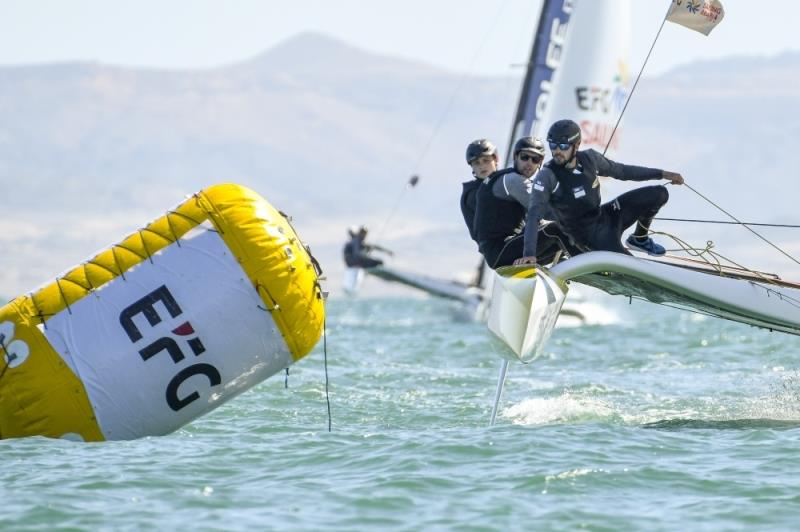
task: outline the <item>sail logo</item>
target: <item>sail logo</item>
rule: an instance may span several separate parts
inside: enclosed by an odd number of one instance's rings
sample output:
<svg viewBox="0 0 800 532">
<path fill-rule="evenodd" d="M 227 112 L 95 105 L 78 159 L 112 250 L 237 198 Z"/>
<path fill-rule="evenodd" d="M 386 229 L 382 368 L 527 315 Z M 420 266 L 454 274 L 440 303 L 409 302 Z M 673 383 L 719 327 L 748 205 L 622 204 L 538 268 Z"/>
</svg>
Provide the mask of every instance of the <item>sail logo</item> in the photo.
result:
<svg viewBox="0 0 800 532">
<path fill-rule="evenodd" d="M 625 62 L 620 59 L 617 63 L 617 74 L 614 75 L 609 86 L 579 86 L 575 88 L 576 105 L 582 111 L 619 114 L 623 108 L 628 95 L 628 87 L 630 83 L 628 70 Z"/>
<path fill-rule="evenodd" d="M 578 109 L 584 114 L 591 115 L 579 122 L 582 132 L 582 141 L 584 145 L 604 147 L 610 137 L 611 141 L 610 148 L 614 149 L 618 147 L 617 133 L 611 139 L 614 128 L 613 124 L 621 113 L 629 94 L 628 87 L 630 82 L 626 63 L 620 59 L 617 63 L 617 72 L 612 79 L 612 83 L 606 86 L 579 86 L 575 88 L 575 102 Z"/>
<path fill-rule="evenodd" d="M 605 114 L 609 113 L 611 109 L 612 101 L 611 97 L 613 89 L 601 87 L 576 87 L 576 98 L 578 107 L 582 110 L 587 111 L 599 111 Z"/>
<path fill-rule="evenodd" d="M 183 396 L 180 392 L 181 385 L 192 376 L 204 375 L 212 387 L 221 384 L 222 378 L 217 368 L 210 363 L 200 362 L 187 365 L 185 352 L 180 346 L 184 343 L 195 357 L 201 356 L 206 350 L 202 341 L 188 320 L 171 329 L 171 336 L 161 336 L 151 340 L 137 351 L 145 364 L 164 352 L 180 370 L 170 379 L 165 391 L 166 402 L 173 411 L 179 411 L 201 397 L 196 389 Z M 131 342 L 135 345 L 147 340 L 133 318 L 142 315 L 152 328 L 165 320 L 157 309 L 156 304 L 165 309 L 170 318 L 174 319 L 181 315 L 183 311 L 165 284 L 145 296 L 124 309 L 119 316 L 119 322 Z"/>
<path fill-rule="evenodd" d="M 21 340 L 14 340 L 14 323 L 9 321 L 0 323 L 0 352 L 3 356 L 4 366 L 0 371 L 4 371 L 8 368 L 15 368 L 22 364 L 28 357 L 30 352 L 28 344 Z"/>
<path fill-rule="evenodd" d="M 695 14 L 700 10 L 701 5 L 700 1 L 694 0 L 689 0 L 686 4 L 686 8 L 690 13 Z M 677 5 L 680 6 L 681 2 L 677 2 Z"/>
</svg>

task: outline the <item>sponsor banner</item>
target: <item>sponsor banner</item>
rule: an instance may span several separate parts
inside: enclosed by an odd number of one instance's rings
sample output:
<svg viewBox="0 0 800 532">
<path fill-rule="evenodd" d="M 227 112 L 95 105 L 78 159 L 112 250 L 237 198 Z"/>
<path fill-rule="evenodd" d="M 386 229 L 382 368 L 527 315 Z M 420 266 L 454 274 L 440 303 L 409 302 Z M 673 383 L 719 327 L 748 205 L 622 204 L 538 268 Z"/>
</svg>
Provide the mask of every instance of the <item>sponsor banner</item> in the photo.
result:
<svg viewBox="0 0 800 532">
<path fill-rule="evenodd" d="M 48 340 L 84 384 L 102 432 L 106 439 L 130 439 L 146 434 L 167 434 L 293 363 L 282 336 L 249 279 L 218 234 L 209 224 L 203 224 L 133 268 L 51 318 L 43 331 Z"/>
</svg>

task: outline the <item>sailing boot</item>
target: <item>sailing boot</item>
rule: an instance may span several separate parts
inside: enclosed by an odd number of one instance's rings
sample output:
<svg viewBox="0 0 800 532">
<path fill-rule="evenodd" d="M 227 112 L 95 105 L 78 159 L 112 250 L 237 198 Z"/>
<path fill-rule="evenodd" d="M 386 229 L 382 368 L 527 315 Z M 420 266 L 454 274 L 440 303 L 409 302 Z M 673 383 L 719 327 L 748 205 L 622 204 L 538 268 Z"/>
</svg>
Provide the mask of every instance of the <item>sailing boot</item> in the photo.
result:
<svg viewBox="0 0 800 532">
<path fill-rule="evenodd" d="M 654 242 L 652 238 L 648 237 L 637 237 L 631 234 L 626 241 L 626 244 L 630 247 L 637 250 L 642 251 L 650 255 L 657 256 L 665 255 L 666 251 L 664 247 Z"/>
</svg>

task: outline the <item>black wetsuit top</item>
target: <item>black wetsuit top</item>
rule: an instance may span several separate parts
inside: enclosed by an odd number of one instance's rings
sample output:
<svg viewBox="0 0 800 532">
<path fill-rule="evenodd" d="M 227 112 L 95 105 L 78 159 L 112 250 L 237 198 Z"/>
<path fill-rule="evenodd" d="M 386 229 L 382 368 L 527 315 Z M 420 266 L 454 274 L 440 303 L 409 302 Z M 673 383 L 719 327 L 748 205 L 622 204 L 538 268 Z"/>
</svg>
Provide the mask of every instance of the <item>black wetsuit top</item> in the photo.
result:
<svg viewBox="0 0 800 532">
<path fill-rule="evenodd" d="M 577 244 L 596 249 L 592 244 L 598 227 L 601 223 L 601 200 L 598 176 L 607 176 L 622 180 L 641 181 L 663 178 L 663 171 L 659 169 L 621 164 L 608 159 L 594 149 L 580 151 L 576 154 L 577 166 L 571 169 L 555 164 L 552 160 L 545 164 L 534 178 L 530 205 L 527 215 L 524 250 L 525 256 L 535 256 L 538 235 L 535 229 L 549 205 L 558 224 L 573 240 Z"/>
<path fill-rule="evenodd" d="M 476 208 L 476 197 L 477 191 L 482 182 L 478 177 L 470 181 L 462 183 L 462 192 L 460 202 L 461 211 L 470 234 L 473 241 L 478 242 L 476 234 L 473 227 L 475 218 Z"/>
<path fill-rule="evenodd" d="M 343 250 L 344 260 L 348 267 L 357 267 L 368 268 L 382 265 L 383 261 L 368 256 L 368 254 L 374 247 L 367 244 L 365 244 L 363 240 L 353 236 L 345 245 Z"/>
<path fill-rule="evenodd" d="M 503 197 L 498 197 L 493 190 L 495 183 L 504 176 L 516 172 L 512 167 L 492 172 L 484 181 L 478 190 L 476 200 L 476 211 L 473 228 L 481 251 L 485 256 L 486 247 L 494 241 L 502 241 L 511 236 L 521 233 L 525 220 L 527 210 L 517 199 L 510 195 Z"/>
</svg>

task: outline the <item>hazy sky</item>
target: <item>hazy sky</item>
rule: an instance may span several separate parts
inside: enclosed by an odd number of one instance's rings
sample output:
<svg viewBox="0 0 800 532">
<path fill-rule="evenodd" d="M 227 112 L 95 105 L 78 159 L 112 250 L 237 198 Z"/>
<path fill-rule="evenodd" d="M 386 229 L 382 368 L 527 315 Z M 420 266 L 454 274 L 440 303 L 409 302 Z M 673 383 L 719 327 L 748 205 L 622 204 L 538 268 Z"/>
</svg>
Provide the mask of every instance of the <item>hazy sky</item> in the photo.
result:
<svg viewBox="0 0 800 532">
<path fill-rule="evenodd" d="M 201 68 L 233 63 L 251 57 L 291 36 L 304 31 L 319 31 L 370 51 L 424 61 L 459 71 L 494 74 L 509 72 L 510 64 L 526 59 L 536 13 L 540 4 L 539 0 L 404 0 L 400 2 L 375 0 L 217 0 L 138 0 L 134 2 L 112 2 L 105 0 L 0 0 L 0 65 L 21 64 L 73 60 L 90 60 L 122 65 L 170 68 Z M 645 72 L 657 75 L 675 65 L 697 59 L 722 57 L 734 54 L 771 55 L 787 50 L 800 50 L 796 27 L 800 14 L 800 3 L 795 0 L 722 0 L 727 12 L 724 20 L 708 38 L 668 22 Z M 633 0 L 634 33 L 631 69 L 637 71 L 668 7 L 669 0 Z"/>
</svg>

